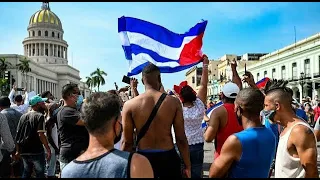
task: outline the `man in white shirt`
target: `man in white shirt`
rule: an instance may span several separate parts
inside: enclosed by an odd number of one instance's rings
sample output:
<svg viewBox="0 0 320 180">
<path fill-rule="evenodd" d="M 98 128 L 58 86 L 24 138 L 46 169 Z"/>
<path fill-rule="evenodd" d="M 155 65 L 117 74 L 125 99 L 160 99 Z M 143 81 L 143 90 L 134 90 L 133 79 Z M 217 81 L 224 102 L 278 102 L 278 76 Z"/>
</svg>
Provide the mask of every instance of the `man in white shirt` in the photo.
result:
<svg viewBox="0 0 320 180">
<path fill-rule="evenodd" d="M 25 88 L 24 89 L 24 95 L 25 93 L 24 102 L 22 95 L 16 95 L 14 99 L 13 97 L 14 95 L 17 90 L 17 88 L 14 84 L 13 87 L 8 97 L 10 100 L 11 104 L 11 108 L 12 108 L 23 114 L 26 114 L 24 113 L 28 112 L 29 106 L 28 94 Z"/>
<path fill-rule="evenodd" d="M 265 109 L 268 113 L 268 119 L 283 126 L 284 128 L 280 135 L 277 151 L 275 167 L 275 178 L 318 178 L 319 176 L 317 165 L 317 150 L 316 139 L 312 129 L 309 125 L 298 117 L 291 107 L 292 101 L 292 90 L 286 86 L 288 82 L 281 80 L 276 81 L 272 81 L 271 85 L 266 91 L 266 96 L 264 101 Z"/>
</svg>

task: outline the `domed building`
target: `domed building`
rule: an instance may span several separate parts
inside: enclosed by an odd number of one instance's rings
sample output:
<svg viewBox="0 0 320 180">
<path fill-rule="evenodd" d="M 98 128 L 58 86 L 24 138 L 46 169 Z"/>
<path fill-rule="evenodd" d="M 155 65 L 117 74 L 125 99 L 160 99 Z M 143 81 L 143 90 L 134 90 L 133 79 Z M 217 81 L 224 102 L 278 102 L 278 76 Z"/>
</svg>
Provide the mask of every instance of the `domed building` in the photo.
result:
<svg viewBox="0 0 320 180">
<path fill-rule="evenodd" d="M 51 10 L 48 2 L 43 2 L 40 10 L 34 13 L 29 20 L 29 24 L 27 28 L 28 36 L 23 41 L 24 55 L 10 54 L 0 54 L 0 58 L 4 58 L 10 62 L 14 66 L 20 62 L 19 60 L 26 58 L 30 60 L 29 66 L 30 64 L 31 71 L 25 77 L 17 68 L 9 69 L 10 79 L 11 85 L 14 81 L 18 87 L 26 87 L 28 91 L 35 91 L 37 94 L 48 90 L 52 92 L 55 97 L 61 98 L 61 90 L 64 85 L 70 83 L 77 83 L 84 97 L 86 97 L 90 94 L 90 90 L 85 83 L 80 81 L 79 70 L 76 69 L 68 64 L 68 43 L 63 38 L 64 33 L 62 23 L 59 17 L 53 12 Z"/>
</svg>

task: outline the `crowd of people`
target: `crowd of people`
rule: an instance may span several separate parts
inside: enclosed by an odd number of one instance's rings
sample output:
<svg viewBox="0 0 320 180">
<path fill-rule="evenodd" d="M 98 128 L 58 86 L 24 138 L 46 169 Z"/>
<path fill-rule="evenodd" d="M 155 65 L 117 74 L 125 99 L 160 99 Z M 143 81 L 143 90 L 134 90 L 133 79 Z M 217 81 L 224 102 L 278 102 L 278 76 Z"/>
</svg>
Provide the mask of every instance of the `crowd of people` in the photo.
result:
<svg viewBox="0 0 320 180">
<path fill-rule="evenodd" d="M 143 93 L 137 92 L 138 80 L 131 78 L 130 88 L 113 89 L 106 92 L 97 92 L 84 99 L 76 84 L 66 84 L 62 89 L 60 102 L 56 102 L 49 90 L 29 98 L 27 92 L 22 95 L 16 95 L 15 85 L 9 95 L 0 97 L 0 136 L 1 140 L 0 165 L 0 178 L 20 177 L 55 178 L 164 178 L 168 177 L 185 178 L 203 178 L 204 142 L 214 142 L 215 150 L 208 177 L 249 178 L 269 178 L 274 170 L 274 176 L 286 178 L 293 177 L 318 178 L 316 140 L 320 138 L 320 127 L 318 119 L 320 115 L 320 104 L 317 97 L 311 102 L 311 98 L 304 98 L 300 104 L 293 96 L 293 91 L 287 87 L 287 81 L 279 80 L 270 80 L 262 90 L 257 87 L 251 72 L 246 72 L 241 78 L 237 72 L 237 63 L 231 61 L 232 81 L 225 84 L 219 96 L 222 106 L 216 107 L 208 117 L 205 111 L 217 102 L 207 102 L 208 67 L 209 61 L 207 56 L 203 54 L 203 68 L 199 91 L 195 92 L 186 80 L 166 91 L 162 85 L 160 69 L 151 63 L 143 68 L 141 81 L 145 88 Z M 123 98 L 128 90 L 131 97 Z M 202 125 L 203 120 L 207 121 L 204 129 Z M 243 88 L 245 82 L 249 87 Z"/>
</svg>

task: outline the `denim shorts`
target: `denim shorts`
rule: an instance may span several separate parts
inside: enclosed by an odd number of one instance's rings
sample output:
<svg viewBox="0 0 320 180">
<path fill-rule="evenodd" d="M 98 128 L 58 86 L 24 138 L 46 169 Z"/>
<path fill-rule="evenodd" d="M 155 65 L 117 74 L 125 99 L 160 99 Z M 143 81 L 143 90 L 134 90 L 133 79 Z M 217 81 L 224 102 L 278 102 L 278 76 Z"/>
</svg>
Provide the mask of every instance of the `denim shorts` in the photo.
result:
<svg viewBox="0 0 320 180">
<path fill-rule="evenodd" d="M 189 149 L 191 165 L 191 178 L 202 178 L 203 173 L 203 169 L 204 151 L 204 143 L 200 143 L 193 145 L 189 145 Z M 181 159 L 181 168 L 183 169 L 184 167 L 184 163 L 181 156 L 177 146 L 175 143 L 175 147 L 177 152 Z"/>
</svg>

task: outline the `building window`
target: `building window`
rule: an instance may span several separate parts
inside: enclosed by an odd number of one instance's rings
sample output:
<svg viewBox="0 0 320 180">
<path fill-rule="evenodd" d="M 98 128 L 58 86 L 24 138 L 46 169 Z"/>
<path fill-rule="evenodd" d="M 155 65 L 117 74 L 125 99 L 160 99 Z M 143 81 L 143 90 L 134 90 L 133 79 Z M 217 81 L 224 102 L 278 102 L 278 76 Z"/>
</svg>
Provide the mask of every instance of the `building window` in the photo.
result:
<svg viewBox="0 0 320 180">
<path fill-rule="evenodd" d="M 38 31 L 38 36 L 41 36 L 41 31 Z"/>
<path fill-rule="evenodd" d="M 267 71 L 264 71 L 264 77 L 267 77 Z"/>
<path fill-rule="evenodd" d="M 292 63 L 292 79 L 297 79 L 297 63 Z"/>
<path fill-rule="evenodd" d="M 305 61 L 304 68 L 306 77 L 310 77 L 310 59 L 306 59 Z"/>
<path fill-rule="evenodd" d="M 58 32 L 57 38 L 58 36 L 58 40 L 60 38 L 60 34 Z"/>
<path fill-rule="evenodd" d="M 35 34 L 35 31 L 32 31 L 32 35 L 34 38 Z"/>
<path fill-rule="evenodd" d="M 55 35 L 53 31 L 52 33 L 52 37 L 56 36 Z"/>
<path fill-rule="evenodd" d="M 257 81 L 261 80 L 260 79 L 260 73 L 257 73 Z"/>
<path fill-rule="evenodd" d="M 284 81 L 286 78 L 286 70 L 285 66 L 282 66 L 281 69 L 281 77 Z"/>
<path fill-rule="evenodd" d="M 45 31 L 45 36 L 48 37 L 48 31 Z"/>
<path fill-rule="evenodd" d="M 192 83 L 195 83 L 195 77 L 192 77 Z"/>
<path fill-rule="evenodd" d="M 272 70 L 272 79 L 276 79 L 276 69 L 274 67 Z"/>
</svg>

